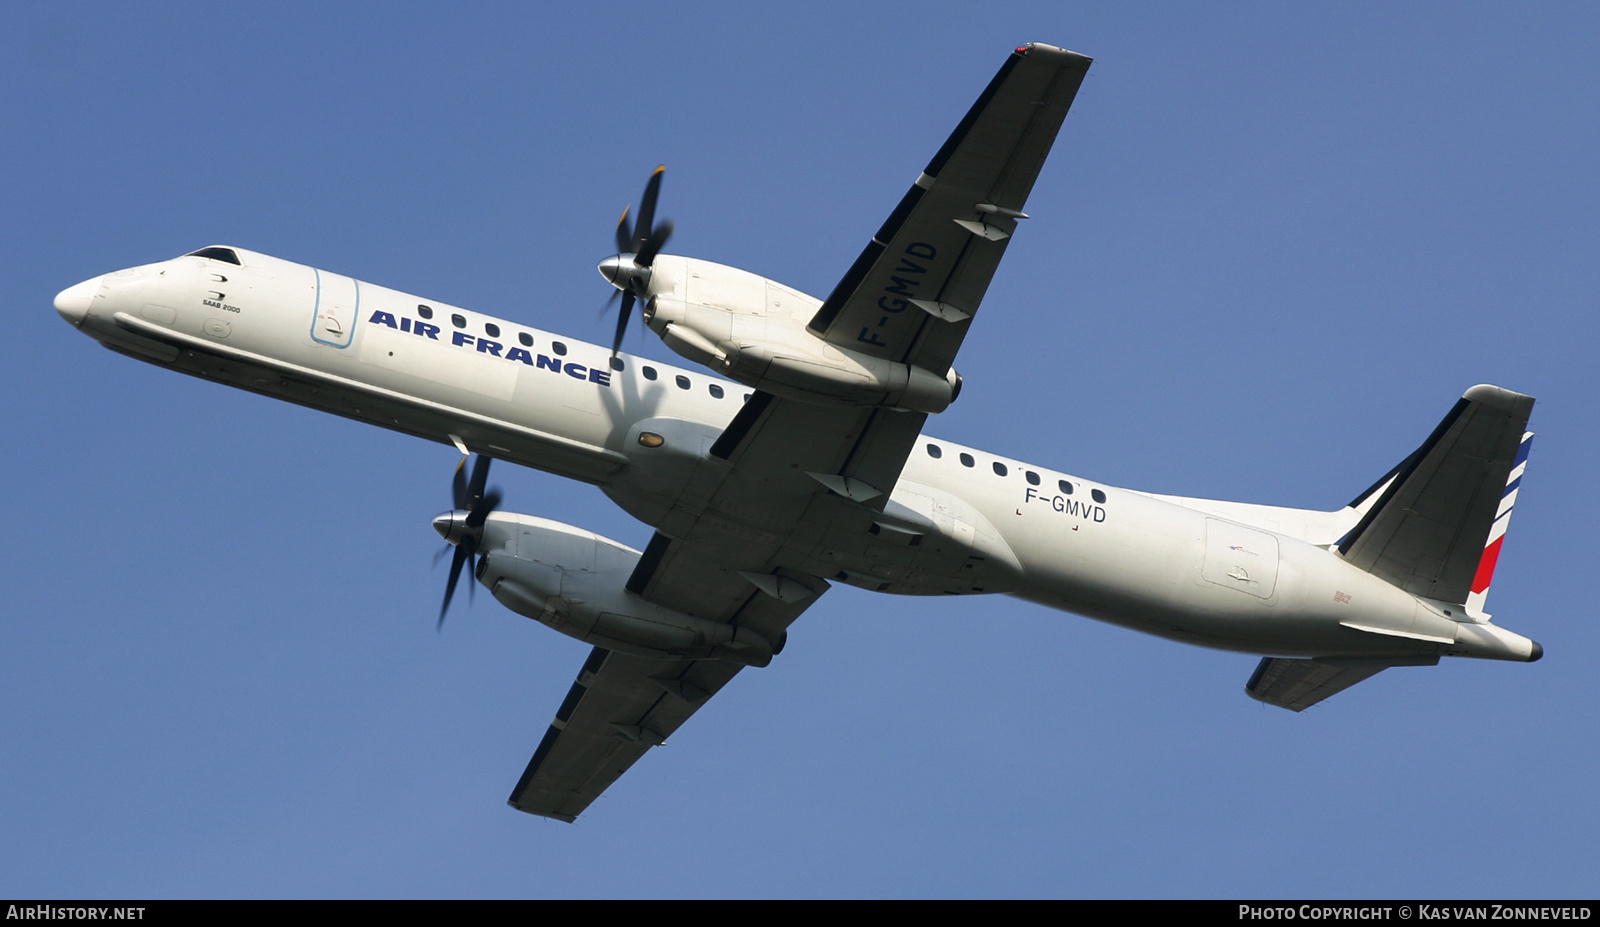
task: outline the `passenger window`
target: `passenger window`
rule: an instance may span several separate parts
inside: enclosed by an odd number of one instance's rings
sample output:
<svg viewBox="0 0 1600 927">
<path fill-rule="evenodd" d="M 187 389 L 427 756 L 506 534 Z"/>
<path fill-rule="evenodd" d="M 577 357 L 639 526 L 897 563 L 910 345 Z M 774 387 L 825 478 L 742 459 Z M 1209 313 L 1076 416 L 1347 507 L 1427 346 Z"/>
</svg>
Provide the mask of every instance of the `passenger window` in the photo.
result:
<svg viewBox="0 0 1600 927">
<path fill-rule="evenodd" d="M 658 375 L 656 369 L 647 365 L 642 367 L 643 376 L 647 380 L 653 381 L 656 380 Z"/>
<path fill-rule="evenodd" d="M 1070 495 L 1073 493 L 1073 486 L 1070 482 L 1063 479 L 1064 480 L 1058 480 L 1058 487 L 1063 494 Z"/>
<path fill-rule="evenodd" d="M 613 370 L 620 371 L 624 370 L 624 363 L 622 359 L 618 357 L 613 357 L 609 359 L 609 365 Z"/>
<path fill-rule="evenodd" d="M 992 467 L 994 472 L 997 476 L 1006 476 L 1008 472 L 1008 469 L 1005 464 L 997 461 L 993 463 Z"/>
<path fill-rule="evenodd" d="M 1091 496 L 1096 503 L 1105 503 L 1107 498 L 1105 493 L 1099 489 L 1091 490 Z"/>
<path fill-rule="evenodd" d="M 421 318 L 431 320 L 433 317 L 433 309 L 426 305 L 420 303 L 417 307 L 417 313 Z"/>
<path fill-rule="evenodd" d="M 526 332 L 519 332 L 518 339 L 521 344 L 526 347 L 532 347 L 534 343 L 532 336 Z"/>
<path fill-rule="evenodd" d="M 491 337 L 500 337 L 500 329 L 496 324 L 490 323 L 486 323 L 484 327 L 485 332 Z"/>
<path fill-rule="evenodd" d="M 959 460 L 963 466 L 970 468 L 975 466 L 975 461 L 972 455 L 963 452 L 959 456 Z"/>
<path fill-rule="evenodd" d="M 709 384 L 709 391 L 712 396 L 719 399 L 724 397 L 724 390 L 719 384 Z"/>
<path fill-rule="evenodd" d="M 942 450 L 938 445 L 930 443 L 926 445 L 926 451 L 931 458 L 938 459 L 942 457 Z"/>
<path fill-rule="evenodd" d="M 1028 484 L 1035 486 L 1041 485 L 1041 477 L 1035 472 L 1030 470 L 1025 472 L 1025 477 Z"/>
<path fill-rule="evenodd" d="M 555 354 L 563 356 L 567 354 L 567 348 L 563 342 L 552 342 L 552 348 Z"/>
<path fill-rule="evenodd" d="M 681 389 L 688 390 L 691 386 L 690 380 L 686 376 L 678 375 L 675 379 L 677 386 Z"/>
<path fill-rule="evenodd" d="M 453 325 L 458 329 L 466 327 L 466 320 L 461 314 L 452 314 L 451 319 Z"/>
</svg>

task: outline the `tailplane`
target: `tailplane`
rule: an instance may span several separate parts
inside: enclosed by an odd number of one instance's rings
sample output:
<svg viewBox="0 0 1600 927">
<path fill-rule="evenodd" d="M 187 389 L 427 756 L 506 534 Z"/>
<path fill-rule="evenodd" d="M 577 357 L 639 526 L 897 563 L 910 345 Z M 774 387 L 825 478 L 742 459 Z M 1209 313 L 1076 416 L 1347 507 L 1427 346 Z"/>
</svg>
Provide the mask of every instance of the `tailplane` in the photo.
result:
<svg viewBox="0 0 1600 927">
<path fill-rule="evenodd" d="M 1262 660 L 1246 685 L 1246 694 L 1259 701 L 1299 712 L 1390 667 L 1397 666 L 1433 666 L 1439 662 L 1439 656 L 1422 657 L 1368 658 L 1328 658 L 1296 659 L 1267 657 Z"/>
<path fill-rule="evenodd" d="M 1533 662 L 1544 653 L 1539 644 L 1489 623 L 1483 607 L 1527 460 L 1533 434 L 1525 430 L 1535 399 L 1497 387 L 1480 384 L 1468 390 L 1423 444 L 1340 513 L 1352 525 L 1335 547 L 1348 562 L 1422 599 L 1432 600 L 1448 616 L 1455 605 L 1464 611 L 1448 636 L 1428 636 L 1410 632 L 1398 636 L 1443 644 L 1445 654 Z M 1392 666 L 1436 665 L 1439 655 L 1356 658 L 1263 658 L 1245 688 L 1253 699 L 1299 712 Z M 1359 630 L 1392 633 L 1347 622 L 1345 626 Z"/>
</svg>

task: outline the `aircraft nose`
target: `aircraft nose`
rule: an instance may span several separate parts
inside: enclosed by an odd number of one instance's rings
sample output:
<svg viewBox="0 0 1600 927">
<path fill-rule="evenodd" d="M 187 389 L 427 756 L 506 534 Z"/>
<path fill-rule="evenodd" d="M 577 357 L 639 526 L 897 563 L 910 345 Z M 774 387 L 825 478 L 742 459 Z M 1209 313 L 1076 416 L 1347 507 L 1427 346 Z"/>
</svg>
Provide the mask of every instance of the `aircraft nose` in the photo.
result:
<svg viewBox="0 0 1600 927">
<path fill-rule="evenodd" d="M 87 315 L 90 306 L 101 286 L 103 275 L 79 283 L 60 292 L 54 300 L 54 306 L 57 311 L 67 322 L 75 327 L 79 326 Z"/>
</svg>

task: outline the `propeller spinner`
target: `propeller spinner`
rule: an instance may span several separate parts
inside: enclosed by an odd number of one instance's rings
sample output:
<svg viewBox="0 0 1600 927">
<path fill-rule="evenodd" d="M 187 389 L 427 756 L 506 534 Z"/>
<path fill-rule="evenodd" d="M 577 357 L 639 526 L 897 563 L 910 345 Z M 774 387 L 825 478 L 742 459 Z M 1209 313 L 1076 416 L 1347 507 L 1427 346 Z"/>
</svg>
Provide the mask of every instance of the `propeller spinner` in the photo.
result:
<svg viewBox="0 0 1600 927">
<path fill-rule="evenodd" d="M 636 223 L 630 228 L 627 208 L 623 213 L 616 230 L 618 253 L 600 262 L 598 269 L 602 276 L 618 290 L 622 301 L 613 346 L 613 358 L 618 354 L 635 300 L 648 301 L 653 261 L 672 234 L 673 227 L 669 219 L 655 225 L 654 220 L 661 179 L 665 168 L 662 164 L 652 173 L 642 197 Z"/>
<path fill-rule="evenodd" d="M 502 495 L 498 488 L 485 490 L 487 475 L 492 458 L 479 454 L 474 464 L 469 481 L 465 471 L 466 457 L 462 459 L 455 472 L 452 487 L 453 510 L 435 517 L 432 524 L 436 531 L 455 548 L 438 623 L 441 629 L 463 566 L 472 560 L 482 542 L 482 529 L 487 517 L 501 503 Z"/>
</svg>

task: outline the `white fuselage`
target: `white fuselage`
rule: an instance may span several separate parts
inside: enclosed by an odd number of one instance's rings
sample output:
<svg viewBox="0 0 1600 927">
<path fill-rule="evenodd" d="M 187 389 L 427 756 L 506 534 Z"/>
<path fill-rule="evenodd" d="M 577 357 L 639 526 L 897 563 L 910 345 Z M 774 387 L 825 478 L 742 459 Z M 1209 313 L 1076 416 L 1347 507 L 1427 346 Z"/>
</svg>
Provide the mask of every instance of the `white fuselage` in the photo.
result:
<svg viewBox="0 0 1600 927">
<path fill-rule="evenodd" d="M 252 252 L 238 251 L 244 265 L 191 256 L 105 275 L 64 293 L 57 308 L 81 330 L 114 349 L 214 380 L 595 484 L 631 514 L 655 526 L 683 488 L 683 476 L 734 416 L 751 390 L 706 374 L 623 354 L 616 365 L 605 348 Z M 1462 640 L 1447 604 L 1423 601 L 1343 561 L 1330 547 L 1354 524 L 1353 510 L 1326 512 L 1165 498 L 1094 482 L 923 435 L 890 498 L 944 540 L 942 555 L 897 546 L 892 536 L 847 553 L 797 553 L 788 568 L 886 591 L 908 594 L 1004 593 L 1159 635 L 1206 646 L 1281 656 L 1442 654 L 1527 660 L 1527 639 L 1496 629 Z M 815 299 L 774 285 L 769 301 L 791 312 L 813 311 Z M 662 272 L 688 276 L 696 262 L 661 257 Z M 665 448 L 644 448 L 636 439 L 643 430 L 664 435 Z"/>
</svg>

